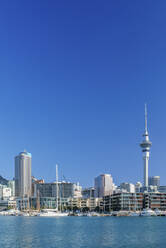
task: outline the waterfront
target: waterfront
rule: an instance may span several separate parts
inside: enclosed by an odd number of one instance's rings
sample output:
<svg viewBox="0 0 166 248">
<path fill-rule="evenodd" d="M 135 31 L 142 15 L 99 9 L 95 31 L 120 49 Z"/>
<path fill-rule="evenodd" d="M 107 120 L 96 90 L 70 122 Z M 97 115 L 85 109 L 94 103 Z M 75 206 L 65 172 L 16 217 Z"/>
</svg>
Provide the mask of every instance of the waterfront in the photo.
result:
<svg viewBox="0 0 166 248">
<path fill-rule="evenodd" d="M 165 233 L 166 225 L 166 219 L 161 217 L 147 217 L 143 218 L 133 217 L 80 217 L 77 218 L 73 217 L 50 218 L 30 217 L 0 216 L 0 247 L 7 248 L 11 247 L 16 248 L 37 248 L 35 247 L 45 248 L 110 248 L 114 247 L 118 248 L 157 247 L 164 248 L 166 243 L 166 237 Z"/>
</svg>

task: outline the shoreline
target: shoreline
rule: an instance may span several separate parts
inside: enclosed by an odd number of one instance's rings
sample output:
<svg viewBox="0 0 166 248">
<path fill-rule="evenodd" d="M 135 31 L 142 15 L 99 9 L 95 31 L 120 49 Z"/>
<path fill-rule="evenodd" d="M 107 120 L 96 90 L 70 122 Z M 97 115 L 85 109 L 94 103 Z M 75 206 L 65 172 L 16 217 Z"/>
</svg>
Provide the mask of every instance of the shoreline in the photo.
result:
<svg viewBox="0 0 166 248">
<path fill-rule="evenodd" d="M 53 218 L 58 217 L 151 217 L 149 216 L 156 217 L 166 217 L 166 211 L 164 211 L 156 210 L 156 212 L 149 209 L 147 209 L 140 211 L 115 211 L 108 213 L 88 212 L 80 212 L 76 213 L 70 212 L 62 212 L 52 211 L 48 209 L 44 211 L 25 211 L 15 210 L 11 209 L 13 210 L 0 211 L 0 216 L 12 216 L 35 217 L 49 217 Z"/>
</svg>

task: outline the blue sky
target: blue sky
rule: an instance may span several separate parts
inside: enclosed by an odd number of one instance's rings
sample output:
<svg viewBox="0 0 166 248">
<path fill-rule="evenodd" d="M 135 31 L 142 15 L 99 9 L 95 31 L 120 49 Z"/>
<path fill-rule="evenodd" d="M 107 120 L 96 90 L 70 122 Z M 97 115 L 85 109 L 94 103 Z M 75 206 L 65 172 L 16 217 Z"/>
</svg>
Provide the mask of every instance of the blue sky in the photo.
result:
<svg viewBox="0 0 166 248">
<path fill-rule="evenodd" d="M 60 178 L 63 174 L 69 181 L 78 181 L 84 186 L 92 186 L 94 177 L 101 173 L 111 173 L 116 184 L 125 181 L 134 182 L 143 180 L 143 166 L 141 150 L 139 146 L 144 129 L 144 102 L 148 104 L 148 121 L 150 138 L 153 142 L 149 167 L 149 175 L 161 175 L 161 184 L 166 184 L 166 80 L 166 1 L 134 0 L 85 1 L 50 1 L 15 1 L 2 1 L 0 8 L 0 130 L 0 175 L 11 179 L 14 175 L 14 156 L 24 149 L 32 153 L 32 170 L 34 176 L 50 181 L 55 180 L 55 164 L 58 162 Z"/>
</svg>

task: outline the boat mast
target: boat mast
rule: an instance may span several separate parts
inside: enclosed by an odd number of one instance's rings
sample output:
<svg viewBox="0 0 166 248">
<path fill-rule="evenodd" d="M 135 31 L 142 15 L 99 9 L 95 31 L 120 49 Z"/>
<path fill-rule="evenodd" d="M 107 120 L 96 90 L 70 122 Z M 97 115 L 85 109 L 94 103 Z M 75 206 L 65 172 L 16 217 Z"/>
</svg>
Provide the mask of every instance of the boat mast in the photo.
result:
<svg viewBox="0 0 166 248">
<path fill-rule="evenodd" d="M 58 193 L 59 195 L 58 188 L 58 166 L 56 163 L 56 198 L 57 208 L 57 212 L 58 210 Z"/>
<path fill-rule="evenodd" d="M 38 189 L 37 192 L 37 206 L 36 206 L 38 211 L 40 211 L 40 194 Z"/>
<path fill-rule="evenodd" d="M 30 211 L 30 190 L 28 190 L 28 194 L 27 205 L 27 210 Z"/>
</svg>

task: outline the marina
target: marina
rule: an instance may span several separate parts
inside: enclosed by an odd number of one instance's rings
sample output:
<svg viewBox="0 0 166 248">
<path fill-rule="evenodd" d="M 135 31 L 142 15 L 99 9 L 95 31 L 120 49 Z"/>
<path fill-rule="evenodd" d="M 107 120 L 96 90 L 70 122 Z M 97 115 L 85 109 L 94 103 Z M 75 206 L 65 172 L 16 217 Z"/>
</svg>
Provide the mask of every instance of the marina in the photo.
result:
<svg viewBox="0 0 166 248">
<path fill-rule="evenodd" d="M 151 217 L 156 216 L 154 217 L 161 216 L 166 217 L 166 211 L 162 211 L 158 209 L 154 210 L 154 211 L 150 209 L 144 209 L 141 211 L 113 211 L 109 213 L 103 213 L 105 212 L 100 213 L 96 212 L 64 212 L 58 211 L 55 209 L 44 209 L 40 211 L 35 211 L 37 210 L 32 211 L 32 210 L 27 211 L 23 211 L 11 209 L 9 210 L 0 211 L 0 216 L 14 216 L 33 217 L 65 217 L 69 216 L 78 217 Z"/>
</svg>

